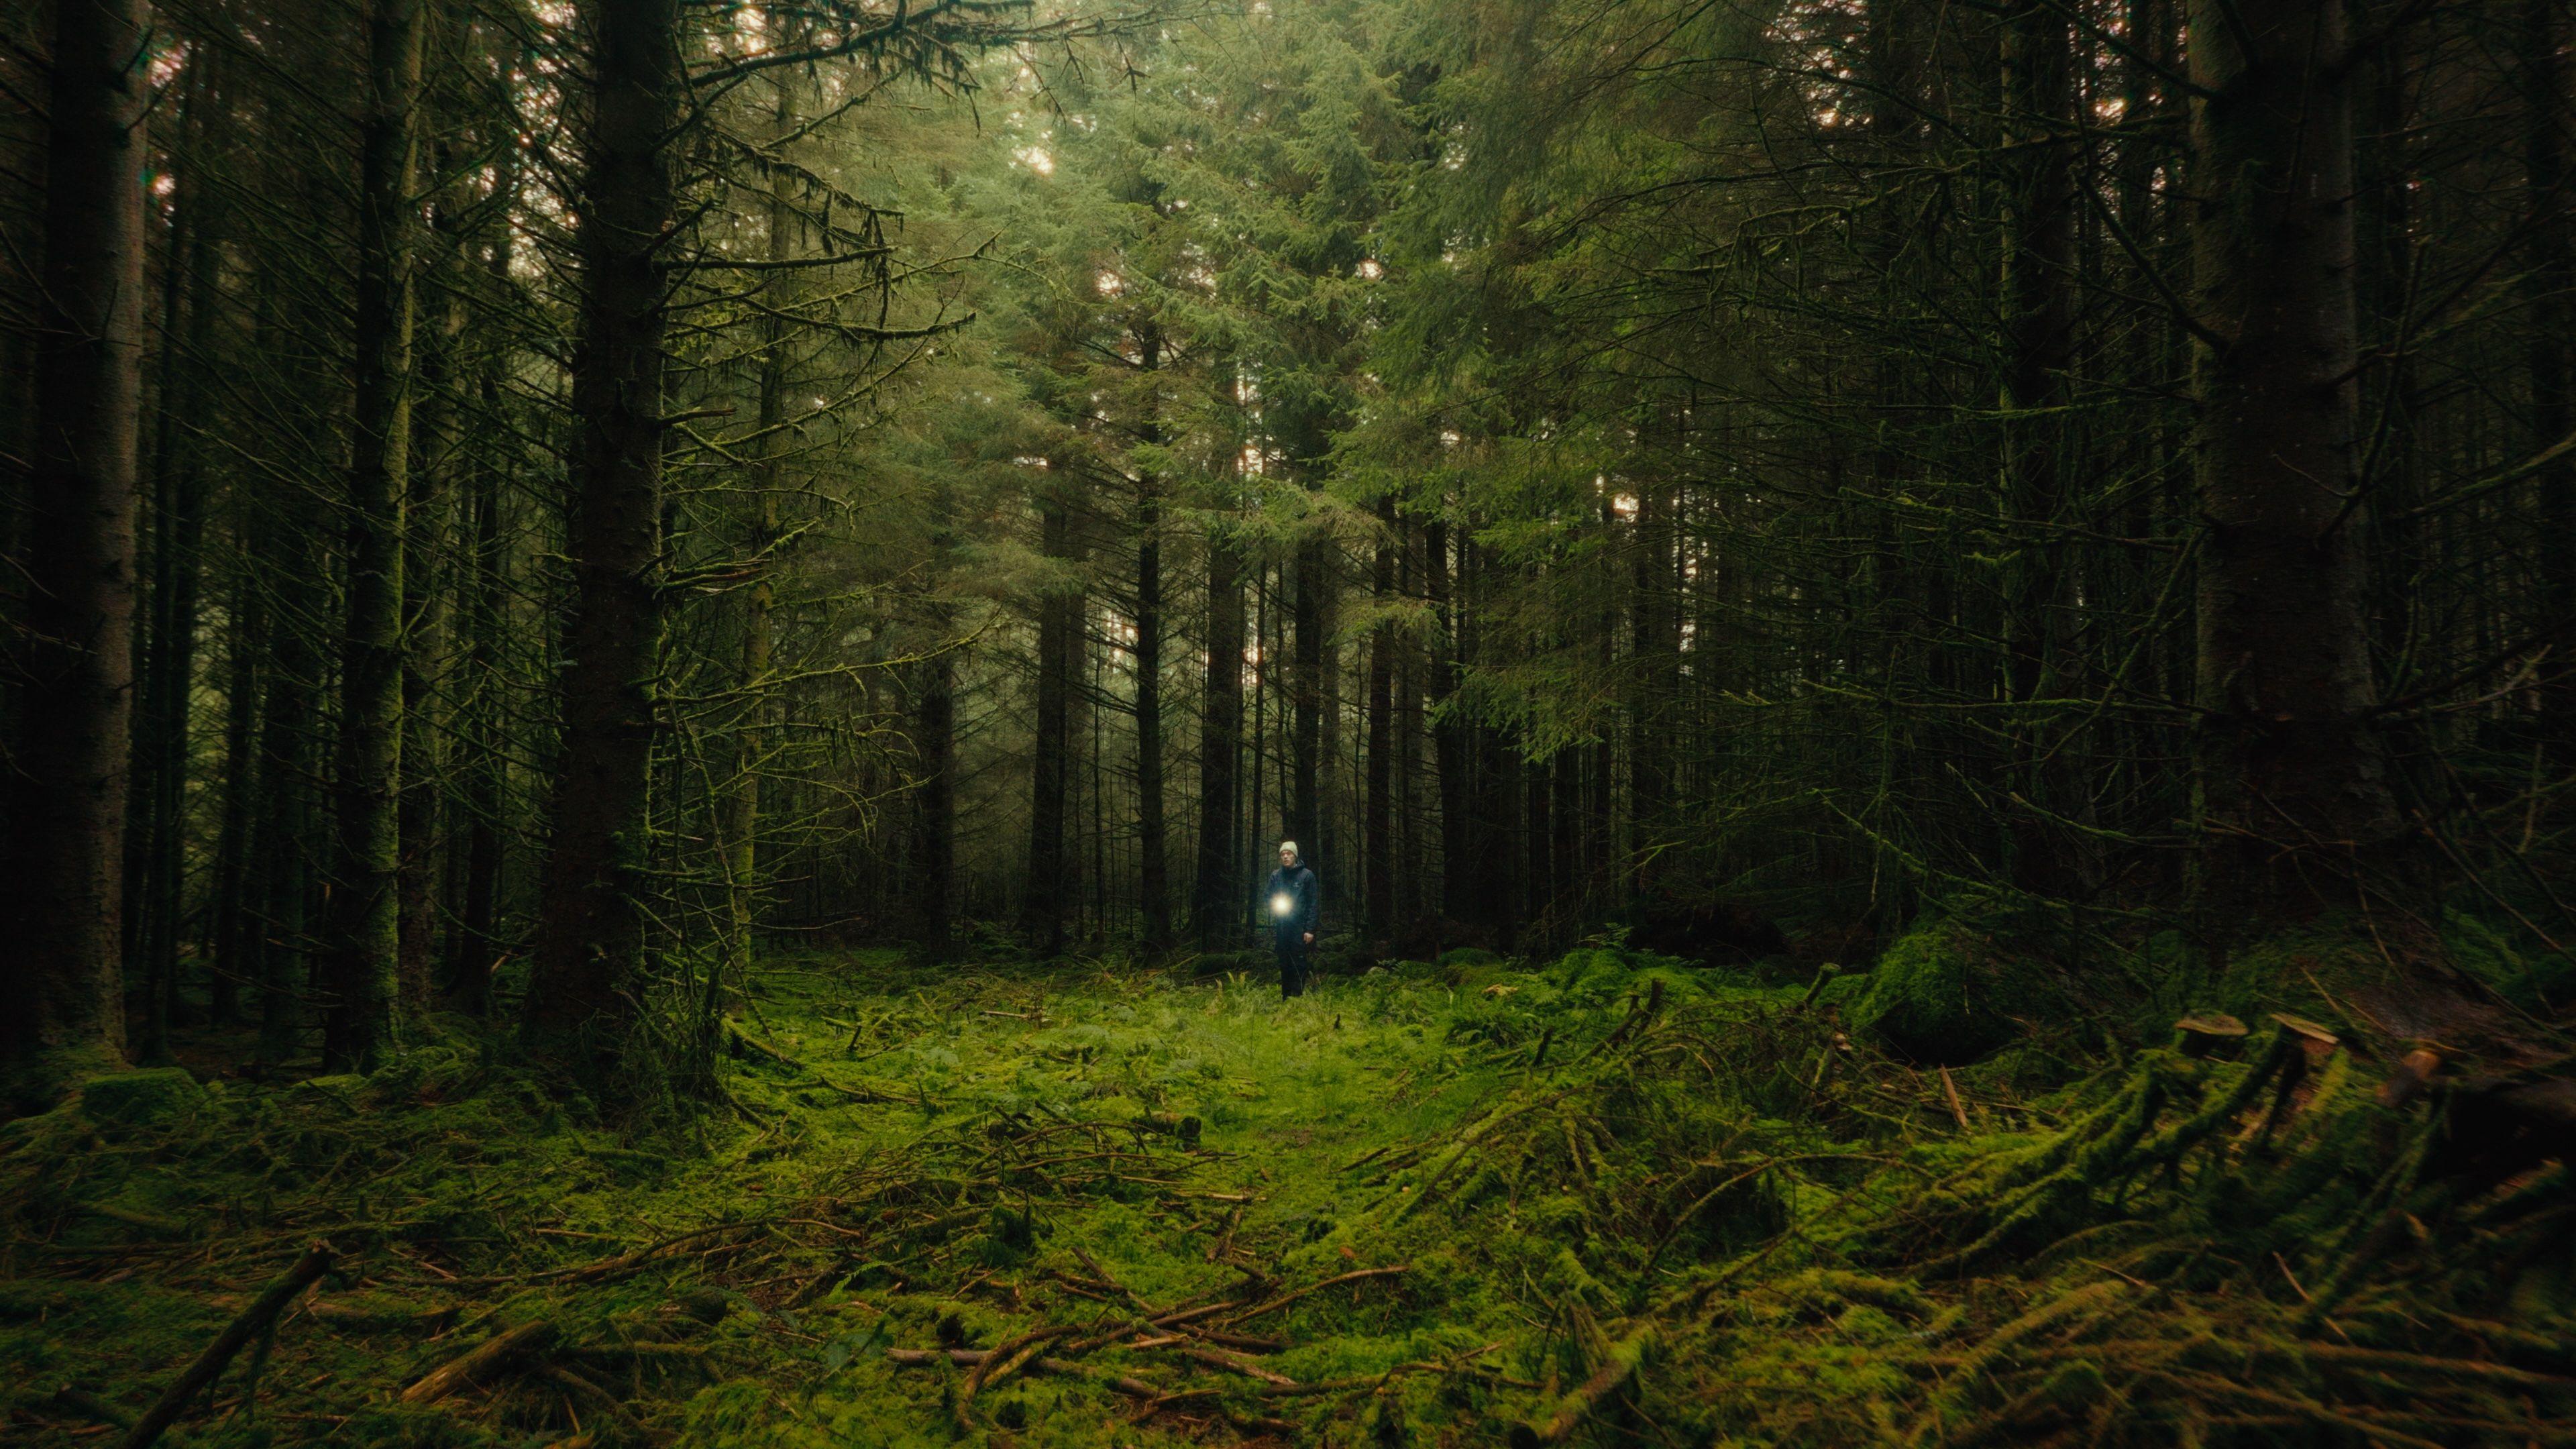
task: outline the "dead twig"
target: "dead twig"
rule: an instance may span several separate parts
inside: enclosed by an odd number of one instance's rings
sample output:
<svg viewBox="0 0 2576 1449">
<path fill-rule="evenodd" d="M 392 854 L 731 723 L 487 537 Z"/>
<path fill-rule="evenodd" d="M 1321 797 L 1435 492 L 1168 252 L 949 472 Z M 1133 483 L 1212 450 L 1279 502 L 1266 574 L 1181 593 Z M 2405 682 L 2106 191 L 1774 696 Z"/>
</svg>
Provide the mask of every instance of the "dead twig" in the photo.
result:
<svg viewBox="0 0 2576 1449">
<path fill-rule="evenodd" d="M 152 1404 L 119 1442 L 119 1449 L 145 1449 L 160 1437 L 193 1398 L 214 1382 L 241 1348 L 268 1329 L 282 1309 L 331 1268 L 332 1255 L 318 1244 L 310 1248 L 225 1327 L 192 1364 Z"/>
</svg>

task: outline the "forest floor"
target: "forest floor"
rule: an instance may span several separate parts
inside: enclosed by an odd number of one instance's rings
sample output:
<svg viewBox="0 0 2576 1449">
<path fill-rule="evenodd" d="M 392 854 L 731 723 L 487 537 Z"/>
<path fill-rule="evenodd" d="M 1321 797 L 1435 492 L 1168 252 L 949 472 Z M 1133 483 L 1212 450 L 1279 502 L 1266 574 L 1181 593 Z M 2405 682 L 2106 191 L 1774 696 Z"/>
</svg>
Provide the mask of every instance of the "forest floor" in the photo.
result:
<svg viewBox="0 0 2576 1449">
<path fill-rule="evenodd" d="M 128 1094 L 11 1125 L 0 1137 L 0 1438 L 12 1444 L 113 1442 L 311 1244 L 334 1262 L 178 1414 L 170 1444 L 1136 1446 L 1181 1442 L 1706 1445 L 1792 1443 L 2576 1443 L 2565 1167 L 2461 1189 L 2439 1178 L 2431 1115 L 2377 1104 L 2349 1053 L 2287 1028 L 2254 1032 L 2235 1061 L 2033 1042 L 1957 1072 L 1915 1068 L 1873 1050 L 1800 989 L 1593 948 L 1544 965 L 1454 957 L 1335 980 L 1293 1003 L 1251 978 L 1090 966 L 914 969 L 887 955 L 817 956 L 766 968 L 741 1009 L 721 1081 L 734 1106 L 664 1140 L 612 1134 L 491 1061 L 462 1026 L 377 1075 Z"/>
</svg>

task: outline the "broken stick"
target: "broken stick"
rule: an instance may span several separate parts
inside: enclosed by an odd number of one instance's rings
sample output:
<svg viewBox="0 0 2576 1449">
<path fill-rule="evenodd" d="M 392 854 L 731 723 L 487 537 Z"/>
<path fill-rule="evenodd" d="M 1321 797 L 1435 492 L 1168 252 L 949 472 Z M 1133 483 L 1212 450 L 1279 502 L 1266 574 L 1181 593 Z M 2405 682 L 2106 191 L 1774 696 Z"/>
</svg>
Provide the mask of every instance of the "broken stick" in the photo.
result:
<svg viewBox="0 0 2576 1449">
<path fill-rule="evenodd" d="M 1535 1449 L 1561 1441 L 1603 1400 L 1619 1390 L 1636 1373 L 1641 1360 L 1654 1341 L 1655 1331 L 1651 1324 L 1635 1330 L 1610 1346 L 1602 1362 L 1584 1382 L 1558 1399 L 1545 1418 L 1510 1424 L 1508 1438 L 1512 1449 Z"/>
<path fill-rule="evenodd" d="M 551 1322 L 537 1321 L 516 1326 L 488 1339 L 467 1352 L 444 1363 L 402 1392 L 401 1401 L 408 1404 L 432 1403 L 476 1383 L 519 1358 L 542 1351 L 552 1345 L 559 1331 Z"/>
<path fill-rule="evenodd" d="M 193 1364 L 137 1419 L 119 1444 L 119 1449 L 146 1449 L 168 1428 L 189 1401 L 213 1382 L 243 1346 L 267 1329 L 284 1308 L 330 1268 L 332 1254 L 318 1244 L 308 1250 L 225 1327 Z"/>
</svg>

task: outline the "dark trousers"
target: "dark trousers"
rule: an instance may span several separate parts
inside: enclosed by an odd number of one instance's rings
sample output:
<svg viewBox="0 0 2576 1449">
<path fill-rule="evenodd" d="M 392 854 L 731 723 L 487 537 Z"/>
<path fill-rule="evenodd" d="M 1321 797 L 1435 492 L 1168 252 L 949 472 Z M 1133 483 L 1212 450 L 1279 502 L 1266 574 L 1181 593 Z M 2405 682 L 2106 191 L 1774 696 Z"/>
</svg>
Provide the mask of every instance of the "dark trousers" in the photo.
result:
<svg viewBox="0 0 2576 1449">
<path fill-rule="evenodd" d="M 1307 947 L 1300 931 L 1274 931 L 1274 950 L 1280 971 L 1283 999 L 1302 995 L 1308 980 Z"/>
</svg>

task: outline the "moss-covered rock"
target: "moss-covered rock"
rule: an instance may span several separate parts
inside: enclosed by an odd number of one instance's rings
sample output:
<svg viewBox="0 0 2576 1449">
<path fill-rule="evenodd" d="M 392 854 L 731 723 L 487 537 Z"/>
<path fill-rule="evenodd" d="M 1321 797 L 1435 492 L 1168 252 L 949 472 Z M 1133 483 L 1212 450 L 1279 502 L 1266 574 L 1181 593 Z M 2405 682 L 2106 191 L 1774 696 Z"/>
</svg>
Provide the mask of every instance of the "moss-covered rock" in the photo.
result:
<svg viewBox="0 0 2576 1449">
<path fill-rule="evenodd" d="M 2070 1003 L 2059 971 L 2040 957 L 2016 920 L 1963 911 L 1919 924 L 1889 946 L 1863 985 L 1829 992 L 1847 1005 L 1852 1022 L 1917 1060 L 1955 1064 L 1983 1057 L 2023 1036 L 2028 1022 L 2058 1014 Z"/>
<path fill-rule="evenodd" d="M 138 1069 L 99 1076 L 84 1084 L 81 1100 L 82 1111 L 94 1123 L 105 1126 L 128 1127 L 163 1125 L 180 1120 L 204 1098 L 204 1091 L 188 1072 L 176 1067 Z"/>
</svg>

